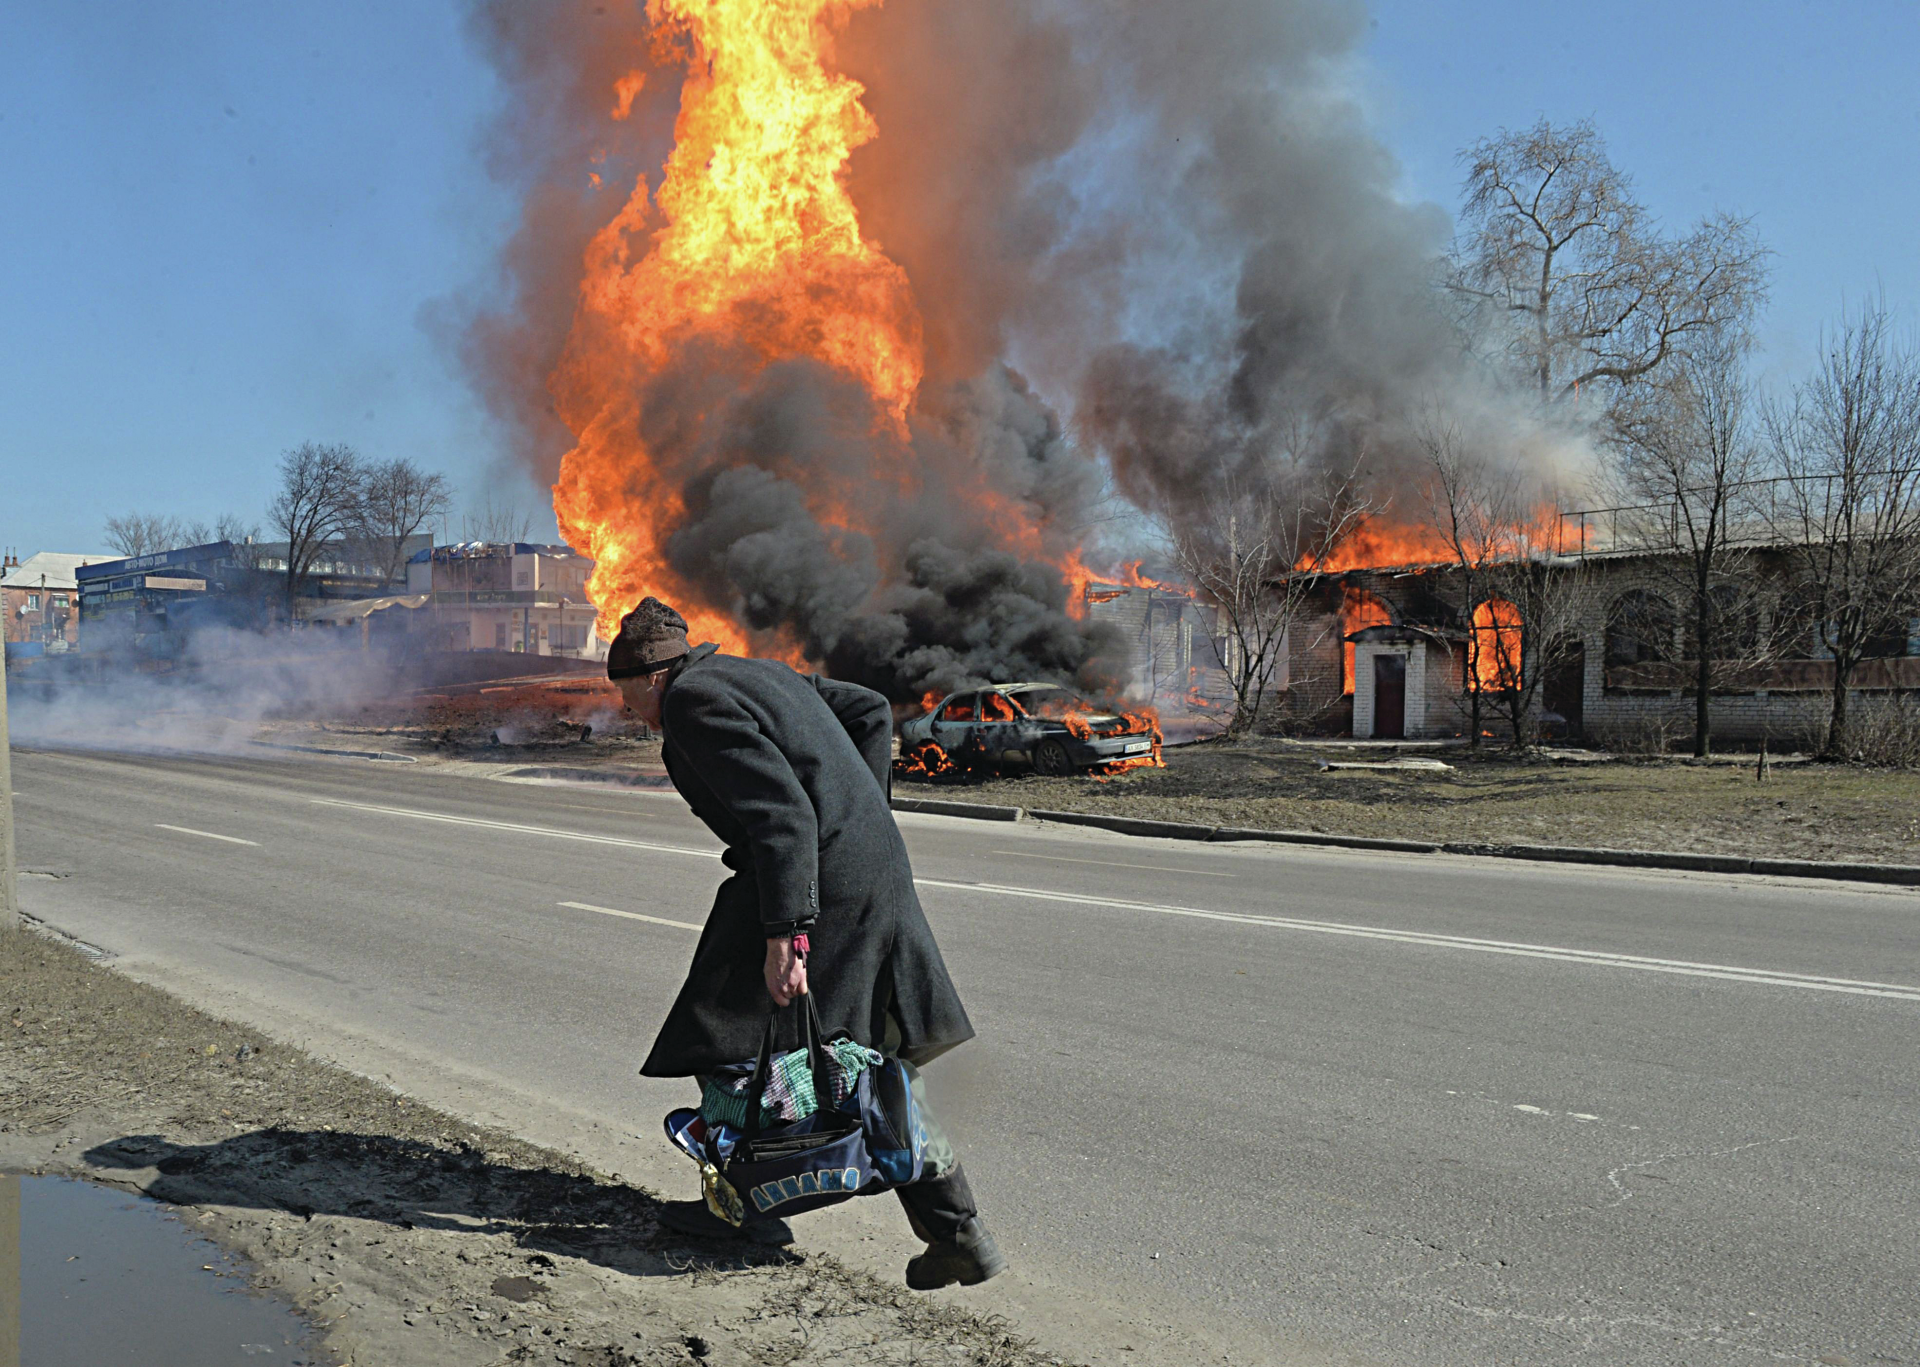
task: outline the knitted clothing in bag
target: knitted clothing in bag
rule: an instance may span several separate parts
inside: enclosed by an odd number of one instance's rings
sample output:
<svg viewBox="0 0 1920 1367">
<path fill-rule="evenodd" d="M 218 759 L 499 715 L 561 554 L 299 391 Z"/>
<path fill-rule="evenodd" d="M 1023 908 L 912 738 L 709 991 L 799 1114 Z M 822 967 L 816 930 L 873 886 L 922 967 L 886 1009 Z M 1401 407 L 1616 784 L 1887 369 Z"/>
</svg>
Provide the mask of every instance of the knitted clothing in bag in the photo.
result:
<svg viewBox="0 0 1920 1367">
<path fill-rule="evenodd" d="M 760 1127 L 794 1122 L 812 1115 L 821 1107 L 805 1048 L 775 1056 L 769 1067 L 767 1081 L 761 1100 Z M 851 1096 L 863 1071 L 884 1061 L 881 1054 L 848 1039 L 837 1039 L 824 1045 L 828 1058 L 829 1107 L 837 1106 Z M 751 1075 L 728 1079 L 709 1077 L 705 1082 L 700 1113 L 710 1126 L 724 1124 L 743 1131 L 747 1124 L 747 1093 L 752 1081 Z"/>
</svg>

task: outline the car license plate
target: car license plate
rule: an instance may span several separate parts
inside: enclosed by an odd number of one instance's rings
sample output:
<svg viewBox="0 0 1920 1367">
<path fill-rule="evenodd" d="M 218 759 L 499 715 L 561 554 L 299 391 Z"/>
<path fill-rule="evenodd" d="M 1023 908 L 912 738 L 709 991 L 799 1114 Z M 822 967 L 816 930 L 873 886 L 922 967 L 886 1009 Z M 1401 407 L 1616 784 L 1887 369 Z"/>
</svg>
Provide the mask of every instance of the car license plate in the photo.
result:
<svg viewBox="0 0 1920 1367">
<path fill-rule="evenodd" d="M 1125 747 L 1123 753 L 1128 755 L 1145 752 L 1151 750 L 1151 741 L 1131 743 Z"/>
</svg>

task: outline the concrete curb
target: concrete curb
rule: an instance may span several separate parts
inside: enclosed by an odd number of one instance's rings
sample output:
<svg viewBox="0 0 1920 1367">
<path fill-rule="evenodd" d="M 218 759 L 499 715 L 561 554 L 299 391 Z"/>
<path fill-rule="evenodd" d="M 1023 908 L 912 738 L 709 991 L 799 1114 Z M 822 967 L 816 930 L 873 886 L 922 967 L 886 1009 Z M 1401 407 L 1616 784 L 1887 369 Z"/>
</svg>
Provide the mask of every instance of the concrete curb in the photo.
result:
<svg viewBox="0 0 1920 1367">
<path fill-rule="evenodd" d="M 1249 828 L 1217 828 L 1209 838 L 1218 842 L 1262 842 L 1325 846 L 1366 850 L 1429 854 L 1442 852 L 1444 847 L 1432 842 L 1387 838 L 1347 836 L 1316 832 L 1273 831 Z"/>
<path fill-rule="evenodd" d="M 1008 822 L 1021 820 L 1023 808 L 939 800 L 895 797 L 890 801 L 894 810 L 909 812 Z"/>
<path fill-rule="evenodd" d="M 635 788 L 671 788 L 671 780 L 664 774 L 651 774 L 634 771 L 571 766 L 517 766 L 508 770 L 498 777 L 516 779 L 556 779 L 577 782 L 588 782 Z"/>
<path fill-rule="evenodd" d="M 1446 843 L 1308 832 L 1222 827 L 1076 812 L 1036 810 L 952 801 L 895 797 L 895 810 L 1014 822 L 1023 818 L 1109 830 L 1128 835 L 1210 842 L 1257 842 L 1422 854 L 1442 854 L 1635 868 L 1810 878 L 1920 887 L 1920 866 L 1753 858 L 1729 855 L 1517 844 Z"/>
<path fill-rule="evenodd" d="M 418 763 L 417 757 L 393 752 L 326 747 L 260 741 L 256 740 L 249 743 L 266 748 L 287 751 L 292 751 L 386 762 Z"/>
</svg>

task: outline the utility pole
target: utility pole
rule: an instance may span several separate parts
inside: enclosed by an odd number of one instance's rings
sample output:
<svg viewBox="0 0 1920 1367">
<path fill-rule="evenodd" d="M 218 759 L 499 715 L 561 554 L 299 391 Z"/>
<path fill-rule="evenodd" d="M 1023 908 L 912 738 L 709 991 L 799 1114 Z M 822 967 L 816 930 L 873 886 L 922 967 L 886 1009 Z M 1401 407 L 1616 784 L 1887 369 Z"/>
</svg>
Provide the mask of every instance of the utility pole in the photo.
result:
<svg viewBox="0 0 1920 1367">
<path fill-rule="evenodd" d="M 20 926 L 20 909 L 18 903 L 10 763 L 10 734 L 8 729 L 6 672 L 2 649 L 0 649 L 0 930 L 15 929 Z"/>
</svg>

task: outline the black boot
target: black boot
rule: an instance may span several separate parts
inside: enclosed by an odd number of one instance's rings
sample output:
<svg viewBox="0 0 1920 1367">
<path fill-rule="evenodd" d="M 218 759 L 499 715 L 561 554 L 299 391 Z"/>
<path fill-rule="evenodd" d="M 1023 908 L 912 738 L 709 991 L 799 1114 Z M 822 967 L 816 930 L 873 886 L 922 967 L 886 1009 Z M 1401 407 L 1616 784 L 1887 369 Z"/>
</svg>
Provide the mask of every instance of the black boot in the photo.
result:
<svg viewBox="0 0 1920 1367">
<path fill-rule="evenodd" d="M 1006 1270 L 1007 1262 L 980 1218 L 964 1172 L 957 1166 L 941 1178 L 926 1179 L 897 1191 L 915 1234 L 929 1245 L 926 1251 L 909 1262 L 905 1275 L 910 1289 L 930 1290 L 954 1284 L 974 1286 Z"/>
<path fill-rule="evenodd" d="M 746 1241 L 769 1246 L 784 1246 L 793 1243 L 792 1227 L 785 1220 L 775 1219 L 735 1226 L 714 1215 L 703 1200 L 663 1202 L 657 1213 L 660 1224 L 666 1229 L 691 1238 L 731 1241 Z"/>
<path fill-rule="evenodd" d="M 905 1278 L 910 1289 L 931 1290 L 954 1284 L 969 1286 L 979 1284 L 1006 1270 L 1007 1260 L 978 1216 L 972 1216 L 949 1238 L 930 1244 L 925 1252 L 909 1261 Z"/>
</svg>

